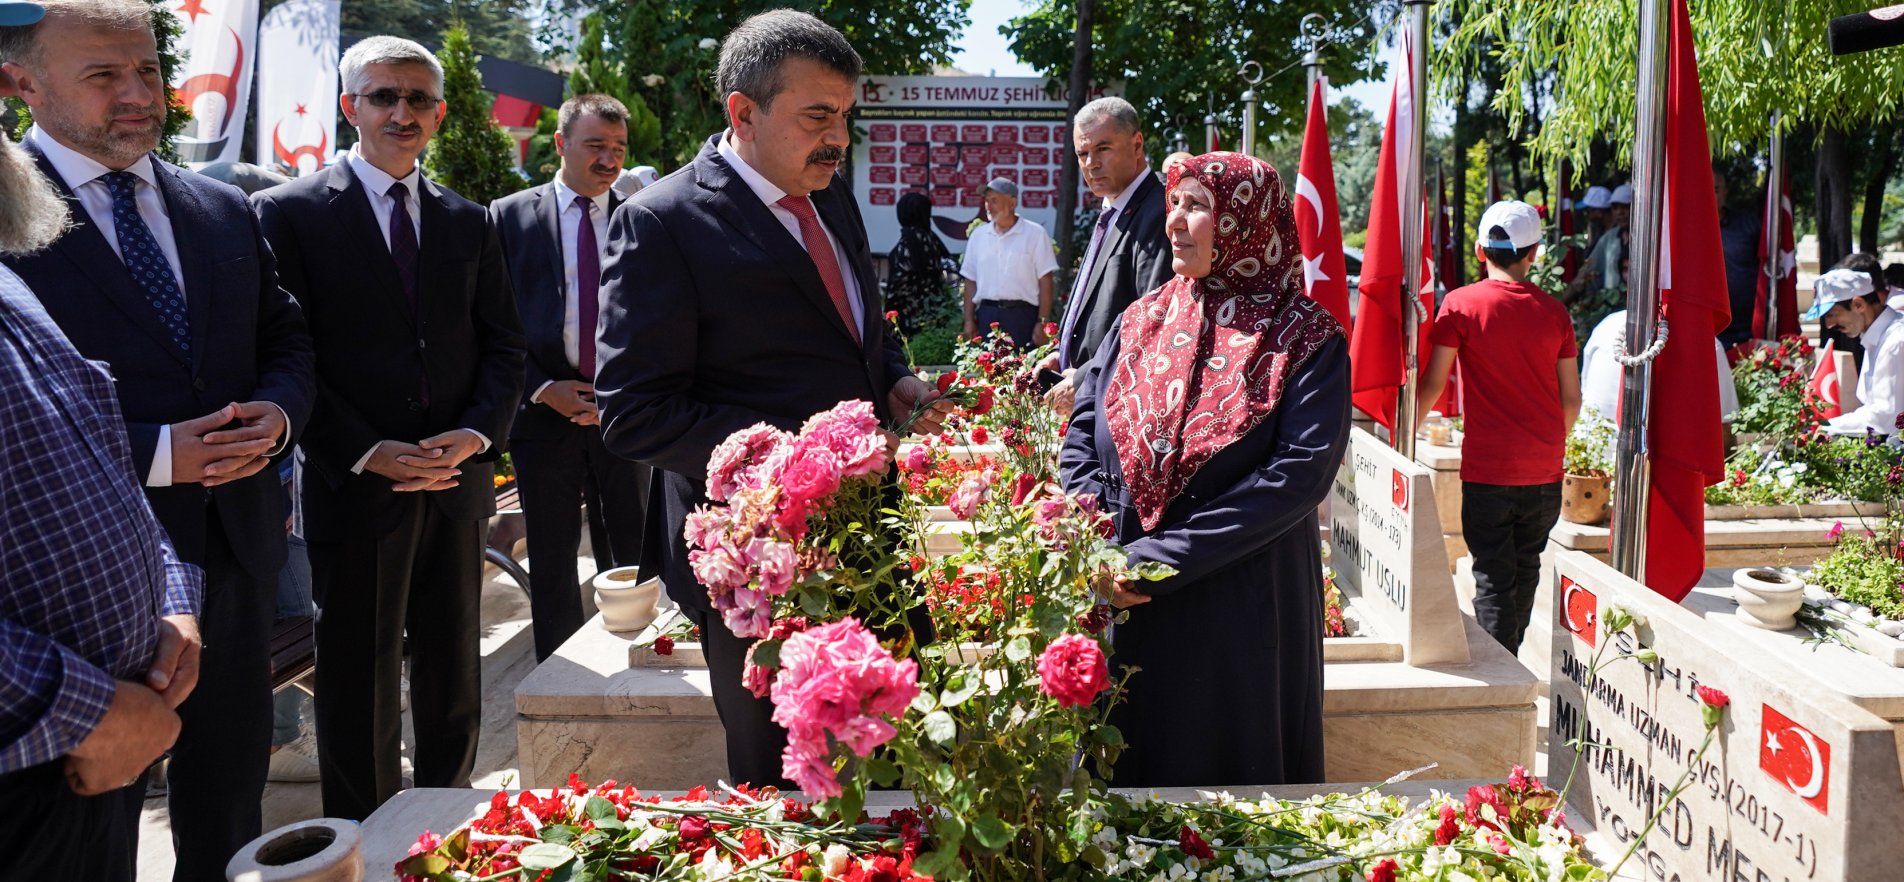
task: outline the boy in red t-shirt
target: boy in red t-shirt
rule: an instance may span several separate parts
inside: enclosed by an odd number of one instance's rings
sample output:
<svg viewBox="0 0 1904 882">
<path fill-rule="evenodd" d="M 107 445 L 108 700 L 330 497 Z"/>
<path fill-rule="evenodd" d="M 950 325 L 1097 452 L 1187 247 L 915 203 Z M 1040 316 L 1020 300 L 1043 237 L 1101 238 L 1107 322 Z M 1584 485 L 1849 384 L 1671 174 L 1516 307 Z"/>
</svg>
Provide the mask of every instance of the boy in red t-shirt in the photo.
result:
<svg viewBox="0 0 1904 882">
<path fill-rule="evenodd" d="M 1559 301 L 1528 281 L 1542 234 L 1538 211 L 1522 201 L 1504 201 L 1491 205 L 1480 220 L 1476 251 L 1486 262 L 1488 279 L 1451 291 L 1443 301 L 1431 334 L 1433 349 L 1418 388 L 1417 413 L 1424 413 L 1441 395 L 1458 356 L 1463 389 L 1465 436 L 1462 463 L 1462 526 L 1472 559 L 1476 590 L 1474 605 L 1478 623 L 1511 653 L 1518 650 L 1528 623 L 1540 570 L 1540 554 L 1559 515 L 1565 441 L 1581 405 L 1577 351 L 1571 317 Z"/>
</svg>

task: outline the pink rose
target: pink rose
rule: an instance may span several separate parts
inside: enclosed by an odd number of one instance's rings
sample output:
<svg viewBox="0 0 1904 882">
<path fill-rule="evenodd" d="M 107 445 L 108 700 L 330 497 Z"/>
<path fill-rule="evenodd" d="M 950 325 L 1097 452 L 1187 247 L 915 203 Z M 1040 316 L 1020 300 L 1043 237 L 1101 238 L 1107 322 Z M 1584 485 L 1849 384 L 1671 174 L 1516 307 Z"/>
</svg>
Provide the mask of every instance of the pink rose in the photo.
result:
<svg viewBox="0 0 1904 882">
<path fill-rule="evenodd" d="M 925 473 L 931 465 L 931 454 L 926 445 L 914 445 L 909 451 L 904 462 L 904 467 L 908 472 L 917 473 Z"/>
<path fill-rule="evenodd" d="M 780 649 L 780 669 L 772 683 L 773 720 L 789 731 L 789 741 L 808 739 L 824 744 L 827 736 L 844 743 L 863 757 L 892 737 L 894 730 L 885 718 L 901 715 L 919 692 L 917 662 L 896 660 L 856 619 L 848 618 L 789 636 Z M 786 768 L 788 777 L 798 781 L 793 768 Z"/>
<path fill-rule="evenodd" d="M 883 473 L 887 464 L 886 440 L 880 431 L 877 416 L 871 404 L 861 399 L 842 403 L 827 411 L 814 415 L 802 427 L 800 437 L 802 442 L 815 444 L 831 451 L 839 458 L 844 478 Z"/>
<path fill-rule="evenodd" d="M 947 503 L 953 515 L 960 520 L 972 520 L 979 505 L 989 493 L 990 481 L 983 475 L 972 475 L 963 480 L 949 497 Z"/>
<path fill-rule="evenodd" d="M 772 482 L 771 468 L 762 469 L 774 459 L 773 452 L 791 443 L 792 437 L 764 423 L 759 423 L 734 433 L 718 445 L 710 455 L 707 470 L 706 492 L 713 501 L 725 501 L 734 490 L 760 487 Z"/>
<path fill-rule="evenodd" d="M 748 554 L 758 575 L 758 584 L 767 595 L 776 597 L 784 595 L 798 576 L 797 558 L 795 546 L 790 543 L 771 539 L 754 539 L 749 543 Z"/>
<path fill-rule="evenodd" d="M 780 476 L 779 483 L 788 501 L 802 508 L 810 508 L 829 501 L 840 488 L 842 473 L 841 459 L 838 454 L 804 437 L 797 445 Z"/>
<path fill-rule="evenodd" d="M 1080 707 L 1090 704 L 1099 693 L 1109 688 L 1110 680 L 1107 660 L 1097 640 L 1080 634 L 1067 634 L 1050 643 L 1040 656 L 1037 664 L 1041 691 L 1053 697 L 1064 707 Z"/>
<path fill-rule="evenodd" d="M 783 751 L 783 774 L 797 786 L 807 798 L 815 800 L 836 798 L 841 795 L 842 790 L 823 738 L 794 737 L 790 735 Z"/>
</svg>

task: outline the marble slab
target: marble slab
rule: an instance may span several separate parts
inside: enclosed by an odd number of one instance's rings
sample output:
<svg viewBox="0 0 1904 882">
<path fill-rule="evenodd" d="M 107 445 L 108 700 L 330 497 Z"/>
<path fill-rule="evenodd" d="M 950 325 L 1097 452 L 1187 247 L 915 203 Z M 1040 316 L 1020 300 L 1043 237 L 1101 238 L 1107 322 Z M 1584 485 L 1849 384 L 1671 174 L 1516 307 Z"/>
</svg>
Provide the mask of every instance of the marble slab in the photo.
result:
<svg viewBox="0 0 1904 882">
<path fill-rule="evenodd" d="M 1733 597 L 1732 578 L 1735 568 L 1717 568 L 1708 570 L 1701 582 L 1681 605 L 1704 618 L 1713 627 L 1715 640 L 1758 657 L 1774 660 L 1803 678 L 1792 684 L 1809 683 L 1815 689 L 1834 693 L 1886 720 L 1904 726 L 1904 671 L 1870 656 L 1836 644 L 1812 642 L 1812 634 L 1801 626 L 1785 631 L 1771 631 L 1746 625 L 1734 615 L 1738 605 Z M 1886 638 L 1886 642 L 1895 646 L 1899 642 Z"/>
<path fill-rule="evenodd" d="M 1836 517 L 1811 517 L 1807 518 L 1757 518 L 1734 520 L 1708 520 L 1705 525 L 1706 561 L 1709 567 L 1766 566 L 1809 566 L 1829 553 L 1834 544 L 1827 533 L 1840 519 Z M 1573 550 L 1584 551 L 1605 562 L 1610 558 L 1610 532 L 1608 527 L 1574 524 L 1561 520 L 1550 534 L 1550 546 L 1557 551 Z"/>
<path fill-rule="evenodd" d="M 1620 841 L 1636 838 L 1657 806 L 1665 805 L 1663 820 L 1641 839 L 1636 860 L 1648 879 L 1842 880 L 1848 882 L 1897 880 L 1904 857 L 1904 775 L 1900 775 L 1898 734 L 1895 725 L 1845 696 L 1847 670 L 1822 675 L 1813 670 L 1855 659 L 1797 656 L 1770 634 L 1755 635 L 1715 616 L 1714 595 L 1698 592 L 1682 607 L 1579 551 L 1558 555 L 1558 596 L 1552 612 L 1553 695 L 1550 704 L 1549 778 L 1559 780 L 1580 761 L 1570 800 Z M 1731 698 L 1710 749 L 1698 753 L 1705 736 L 1698 686 L 1720 688 Z M 1636 631 L 1610 632 L 1601 627 L 1611 603 L 1619 603 L 1647 620 Z M 1644 648 L 1658 653 L 1654 662 L 1603 660 Z M 1692 785 L 1669 802 L 1664 802 L 1683 775 Z"/>
</svg>

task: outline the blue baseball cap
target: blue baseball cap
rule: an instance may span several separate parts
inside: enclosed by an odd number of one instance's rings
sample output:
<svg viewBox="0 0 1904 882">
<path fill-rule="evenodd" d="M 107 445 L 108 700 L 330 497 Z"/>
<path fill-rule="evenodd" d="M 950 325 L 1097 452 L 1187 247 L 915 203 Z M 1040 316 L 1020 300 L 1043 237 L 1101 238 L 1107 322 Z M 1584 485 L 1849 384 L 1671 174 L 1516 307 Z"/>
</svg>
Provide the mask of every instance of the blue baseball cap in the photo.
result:
<svg viewBox="0 0 1904 882">
<path fill-rule="evenodd" d="M 30 25 L 38 22 L 44 17 L 44 8 L 37 3 L 23 2 L 0 2 L 0 26 L 19 26 Z"/>
</svg>

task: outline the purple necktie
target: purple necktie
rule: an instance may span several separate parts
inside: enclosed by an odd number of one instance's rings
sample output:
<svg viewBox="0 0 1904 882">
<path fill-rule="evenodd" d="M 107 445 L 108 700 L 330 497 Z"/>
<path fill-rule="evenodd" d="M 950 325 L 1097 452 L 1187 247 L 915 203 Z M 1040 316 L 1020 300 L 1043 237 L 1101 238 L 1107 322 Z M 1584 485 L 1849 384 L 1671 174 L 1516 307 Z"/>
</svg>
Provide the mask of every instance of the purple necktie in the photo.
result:
<svg viewBox="0 0 1904 882">
<path fill-rule="evenodd" d="M 387 193 L 394 203 L 390 213 L 390 228 L 389 247 L 403 286 L 408 309 L 420 335 L 423 325 L 420 313 L 419 291 L 417 282 L 419 255 L 417 232 L 407 208 L 408 187 L 400 181 L 392 184 Z M 419 377 L 418 404 L 427 408 L 430 402 L 429 384 L 426 367 Z M 419 336 L 419 352 L 423 346 Z"/>
<path fill-rule="evenodd" d="M 600 271 L 600 255 L 592 219 L 595 204 L 591 199 L 578 195 L 574 201 L 580 212 L 577 230 L 577 283 L 578 341 L 578 370 L 585 381 L 593 382 L 596 368 L 596 328 L 598 323 Z"/>
<path fill-rule="evenodd" d="M 1072 336 L 1082 308 L 1084 287 L 1106 232 L 1117 211 L 1112 206 L 1101 211 L 1094 227 L 1093 235 L 1078 271 L 1073 290 L 1068 300 L 1058 343 L 1060 367 L 1067 369 L 1071 367 L 1068 353 Z"/>
</svg>

